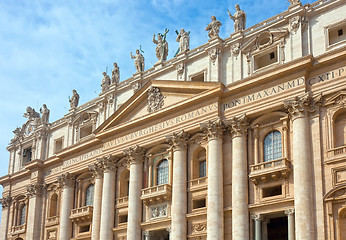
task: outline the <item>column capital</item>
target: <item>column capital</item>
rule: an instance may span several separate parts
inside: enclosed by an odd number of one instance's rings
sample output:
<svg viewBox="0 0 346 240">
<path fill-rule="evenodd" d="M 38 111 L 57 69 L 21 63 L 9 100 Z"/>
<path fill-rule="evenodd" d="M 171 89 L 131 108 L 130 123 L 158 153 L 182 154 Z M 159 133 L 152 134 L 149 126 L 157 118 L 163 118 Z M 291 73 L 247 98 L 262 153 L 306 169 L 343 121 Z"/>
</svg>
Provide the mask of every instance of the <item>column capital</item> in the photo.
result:
<svg viewBox="0 0 346 240">
<path fill-rule="evenodd" d="M 166 136 L 166 139 L 168 143 L 172 146 L 173 150 L 181 150 L 186 148 L 187 146 L 187 141 L 191 135 L 182 130 L 181 131 L 172 133 L 171 135 Z"/>
<path fill-rule="evenodd" d="M 74 185 L 75 180 L 75 176 L 68 172 L 64 173 L 62 175 L 58 176 L 58 182 L 59 186 L 64 188 L 67 187 L 73 187 Z"/>
<path fill-rule="evenodd" d="M 116 167 L 116 161 L 117 159 L 112 155 L 110 154 L 101 158 L 97 159 L 97 164 L 99 164 L 102 168 L 104 172 L 115 171 Z"/>
<path fill-rule="evenodd" d="M 313 98 L 309 92 L 308 92 L 301 96 L 297 96 L 292 99 L 284 100 L 284 107 L 288 110 L 290 118 L 291 118 L 293 122 L 295 119 L 308 116 L 308 114 L 314 112 L 317 104 L 318 106 L 321 102 L 321 96 L 320 96 L 315 99 Z"/>
<path fill-rule="evenodd" d="M 225 129 L 225 127 L 224 122 L 219 118 L 217 118 L 213 120 L 209 120 L 209 121 L 205 123 L 201 123 L 200 126 L 201 130 L 203 130 L 208 140 L 212 139 L 219 138 L 221 137 Z"/>
<path fill-rule="evenodd" d="M 145 157 L 145 149 L 137 145 L 136 145 L 124 150 L 123 152 L 126 157 L 127 161 L 127 164 L 131 165 L 132 164 L 141 163 L 144 161 Z"/>
<path fill-rule="evenodd" d="M 103 165 L 99 162 L 95 162 L 97 163 L 94 163 L 88 166 L 89 171 L 92 172 L 94 178 L 101 178 L 103 175 L 103 170 L 104 172 Z"/>
<path fill-rule="evenodd" d="M 0 203 L 2 206 L 2 208 L 6 208 L 10 205 L 12 201 L 12 197 L 11 196 L 7 196 L 5 197 L 4 197 L 0 199 Z"/>
<path fill-rule="evenodd" d="M 147 237 L 151 236 L 150 235 L 150 231 L 143 231 L 143 235 Z"/>
<path fill-rule="evenodd" d="M 248 119 L 247 118 L 245 114 L 239 117 L 234 117 L 227 121 L 227 126 L 232 136 L 232 138 L 246 134 L 249 127 Z"/>
<path fill-rule="evenodd" d="M 295 209 L 287 209 L 283 212 L 288 216 L 293 216 L 295 212 Z"/>
<path fill-rule="evenodd" d="M 44 188 L 45 187 L 44 184 L 40 184 L 36 183 L 35 184 L 31 184 L 26 186 L 26 195 L 30 198 L 38 196 L 41 196 L 43 194 Z"/>
<path fill-rule="evenodd" d="M 250 218 L 251 216 L 251 220 L 252 219 L 256 221 L 263 221 L 264 219 L 264 217 L 260 214 L 251 214 Z"/>
</svg>

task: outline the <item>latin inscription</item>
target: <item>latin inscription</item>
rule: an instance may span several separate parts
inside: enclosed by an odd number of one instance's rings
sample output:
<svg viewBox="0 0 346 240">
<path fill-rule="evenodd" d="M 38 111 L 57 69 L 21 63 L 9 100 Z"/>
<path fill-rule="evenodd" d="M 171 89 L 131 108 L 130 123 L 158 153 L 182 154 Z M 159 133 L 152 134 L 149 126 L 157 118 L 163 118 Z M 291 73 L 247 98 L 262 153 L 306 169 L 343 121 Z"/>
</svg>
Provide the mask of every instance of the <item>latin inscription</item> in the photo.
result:
<svg viewBox="0 0 346 240">
<path fill-rule="evenodd" d="M 345 67 L 343 67 L 341 68 L 327 72 L 317 76 L 313 77 L 308 80 L 308 84 L 312 86 L 313 85 L 324 82 L 328 81 L 335 80 L 341 77 L 346 76 L 346 72 Z"/>
</svg>

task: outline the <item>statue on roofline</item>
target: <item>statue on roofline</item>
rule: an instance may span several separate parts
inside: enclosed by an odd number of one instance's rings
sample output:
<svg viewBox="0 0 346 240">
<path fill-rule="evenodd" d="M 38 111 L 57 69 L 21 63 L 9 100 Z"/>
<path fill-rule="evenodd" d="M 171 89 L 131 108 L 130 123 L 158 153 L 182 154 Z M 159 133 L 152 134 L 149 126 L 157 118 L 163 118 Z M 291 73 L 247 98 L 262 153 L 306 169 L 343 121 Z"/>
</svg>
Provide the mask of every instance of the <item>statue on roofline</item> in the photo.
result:
<svg viewBox="0 0 346 240">
<path fill-rule="evenodd" d="M 169 31 L 168 29 L 165 29 L 165 33 L 164 34 L 158 33 L 157 41 L 155 38 L 155 33 L 153 36 L 153 40 L 152 40 L 156 45 L 156 55 L 158 59 L 159 63 L 160 62 L 166 61 L 168 54 L 168 43 L 166 40 L 166 36 Z"/>
<path fill-rule="evenodd" d="M 234 15 L 232 17 L 232 15 L 228 9 L 227 10 L 228 13 L 230 18 L 234 21 L 234 26 L 235 32 L 241 31 L 245 30 L 246 24 L 246 13 L 242 10 L 240 9 L 239 4 L 236 4 L 235 7 L 236 11 Z"/>
<path fill-rule="evenodd" d="M 144 56 L 140 53 L 140 49 L 137 49 L 136 51 L 136 55 L 133 56 L 131 51 L 130 53 L 131 59 L 135 59 L 135 67 L 138 73 L 143 72 L 144 70 Z"/>
<path fill-rule="evenodd" d="M 208 34 L 209 37 L 212 38 L 219 37 L 219 32 L 221 24 L 222 25 L 220 21 L 217 20 L 215 16 L 211 16 L 212 22 L 208 24 L 206 28 L 204 29 L 207 31 L 209 31 Z"/>
</svg>

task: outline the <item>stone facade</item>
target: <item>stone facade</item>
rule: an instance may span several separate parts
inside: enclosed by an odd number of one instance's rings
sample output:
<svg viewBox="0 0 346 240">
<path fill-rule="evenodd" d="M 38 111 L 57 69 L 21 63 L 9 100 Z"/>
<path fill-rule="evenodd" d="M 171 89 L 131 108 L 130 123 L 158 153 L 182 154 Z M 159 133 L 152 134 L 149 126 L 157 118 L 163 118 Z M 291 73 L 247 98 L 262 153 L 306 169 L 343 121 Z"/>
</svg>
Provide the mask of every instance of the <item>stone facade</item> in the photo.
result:
<svg viewBox="0 0 346 240">
<path fill-rule="evenodd" d="M 57 121 L 50 123 L 31 107 L 26 110 L 27 122 L 14 131 L 14 137 L 7 149 L 10 153 L 9 174 L 0 178 L 3 188 L 0 239 L 62 239 L 127 239 L 131 240 L 180 239 L 235 239 L 343 240 L 346 235 L 346 37 L 345 0 L 321 1 L 301 6 L 300 1 L 292 1 L 287 11 L 246 29 L 239 28 L 228 38 L 222 39 L 215 33 L 205 44 L 194 49 L 186 49 L 171 59 L 161 61 L 146 71 L 140 66 L 132 77 L 124 81 L 112 80 L 96 99 L 81 105 L 71 99 L 71 108 L 67 114 Z"/>
</svg>

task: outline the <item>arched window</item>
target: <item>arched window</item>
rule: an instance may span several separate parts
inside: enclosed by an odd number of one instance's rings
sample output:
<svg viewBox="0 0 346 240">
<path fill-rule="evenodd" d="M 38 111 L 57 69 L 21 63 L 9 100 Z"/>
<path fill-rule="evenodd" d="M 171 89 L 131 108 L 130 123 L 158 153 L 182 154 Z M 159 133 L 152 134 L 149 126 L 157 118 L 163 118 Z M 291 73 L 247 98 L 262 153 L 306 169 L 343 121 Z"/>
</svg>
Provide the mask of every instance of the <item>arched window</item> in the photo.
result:
<svg viewBox="0 0 346 240">
<path fill-rule="evenodd" d="M 57 216 L 57 214 L 58 208 L 57 210 L 58 204 L 58 196 L 55 192 L 51 197 L 50 202 L 50 208 L 49 215 L 50 217 Z"/>
<path fill-rule="evenodd" d="M 341 210 L 339 214 L 339 225 L 340 239 L 344 239 L 343 236 L 346 236 L 346 208 L 345 208 Z"/>
<path fill-rule="evenodd" d="M 86 190 L 86 197 L 85 206 L 93 206 L 94 190 L 94 185 L 92 184 L 90 184 Z"/>
<path fill-rule="evenodd" d="M 198 176 L 199 178 L 206 177 L 206 151 L 207 150 L 203 149 L 198 153 L 197 159 L 198 163 L 199 174 Z"/>
<path fill-rule="evenodd" d="M 20 210 L 19 221 L 19 225 L 24 225 L 26 221 L 26 205 L 24 204 L 25 205 L 21 206 Z"/>
<path fill-rule="evenodd" d="M 157 169 L 157 185 L 160 185 L 168 183 L 169 173 L 169 167 L 168 160 L 166 159 L 164 159 L 158 164 Z"/>
<path fill-rule="evenodd" d="M 278 131 L 273 131 L 269 133 L 268 133 L 264 139 L 264 150 L 263 148 L 264 154 L 264 162 L 270 161 L 281 158 L 282 156 L 282 146 L 281 133 Z"/>
<path fill-rule="evenodd" d="M 343 112 L 336 117 L 334 121 L 334 132 L 335 138 L 334 136 L 335 143 L 335 147 L 340 147 L 346 144 L 346 112 Z"/>
</svg>

